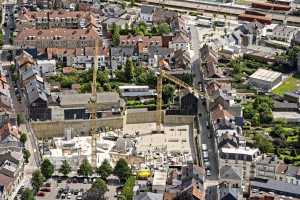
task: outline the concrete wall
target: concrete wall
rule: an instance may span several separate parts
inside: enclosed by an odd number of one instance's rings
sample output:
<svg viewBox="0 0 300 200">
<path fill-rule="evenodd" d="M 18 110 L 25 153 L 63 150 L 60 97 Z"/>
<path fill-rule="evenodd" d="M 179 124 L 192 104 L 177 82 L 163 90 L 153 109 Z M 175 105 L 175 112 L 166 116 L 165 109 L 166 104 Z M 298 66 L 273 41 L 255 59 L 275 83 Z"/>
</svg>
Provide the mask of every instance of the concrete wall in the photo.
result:
<svg viewBox="0 0 300 200">
<path fill-rule="evenodd" d="M 75 135 L 83 135 L 83 134 L 87 135 L 90 129 L 90 121 L 88 120 L 66 120 L 64 121 L 50 121 L 32 122 L 32 128 L 38 139 L 39 138 L 48 138 L 56 136 L 63 136 L 64 134 L 64 129 L 67 128 L 73 128 L 73 131 Z M 114 129 L 118 129 L 123 127 L 123 117 L 121 116 L 119 117 L 98 119 L 97 122 L 97 126 L 100 127 L 109 127 Z"/>
<path fill-rule="evenodd" d="M 145 112 L 128 112 L 127 115 L 126 123 L 131 124 L 143 123 L 147 123 L 156 122 L 157 111 L 147 111 Z M 164 113 L 162 110 L 162 121 L 164 121 Z"/>
<path fill-rule="evenodd" d="M 64 121 L 48 121 L 32 122 L 32 128 L 38 139 L 39 138 L 48 138 L 60 136 L 63 136 L 65 128 L 73 128 L 73 133 L 76 135 L 87 135 L 90 130 L 90 124 L 89 120 L 66 120 Z M 156 111 L 147 111 L 145 112 L 135 112 L 129 113 L 128 112 L 126 122 L 128 124 L 143 123 L 156 122 Z M 123 120 L 123 116 L 119 116 L 117 117 L 97 119 L 97 127 L 109 127 L 113 129 L 118 129 L 123 128 L 124 121 Z M 162 115 L 162 119 L 165 124 L 186 124 L 193 125 L 194 116 L 173 115 L 168 115 L 166 116 Z"/>
</svg>

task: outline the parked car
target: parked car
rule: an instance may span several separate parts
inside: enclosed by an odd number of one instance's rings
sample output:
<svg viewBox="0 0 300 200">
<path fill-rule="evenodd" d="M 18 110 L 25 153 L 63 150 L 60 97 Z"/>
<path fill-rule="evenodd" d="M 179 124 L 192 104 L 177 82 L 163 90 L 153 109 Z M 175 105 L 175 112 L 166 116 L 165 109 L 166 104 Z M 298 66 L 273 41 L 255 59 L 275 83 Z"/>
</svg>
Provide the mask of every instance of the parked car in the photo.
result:
<svg viewBox="0 0 300 200">
<path fill-rule="evenodd" d="M 51 192 L 51 189 L 49 188 L 41 188 L 40 191 L 45 192 Z"/>
<path fill-rule="evenodd" d="M 43 192 L 39 192 L 38 191 L 37 196 L 42 197 L 46 196 L 45 195 L 45 193 Z"/>
<path fill-rule="evenodd" d="M 203 153 L 203 158 L 208 158 L 208 153 L 209 152 L 205 151 Z"/>
<path fill-rule="evenodd" d="M 209 170 L 207 170 L 206 173 L 207 176 L 211 176 L 211 171 Z"/>
<path fill-rule="evenodd" d="M 206 128 L 209 129 L 210 127 L 208 121 L 206 121 Z"/>
<path fill-rule="evenodd" d="M 207 151 L 208 149 L 207 144 L 202 144 L 202 149 L 203 151 Z"/>
</svg>

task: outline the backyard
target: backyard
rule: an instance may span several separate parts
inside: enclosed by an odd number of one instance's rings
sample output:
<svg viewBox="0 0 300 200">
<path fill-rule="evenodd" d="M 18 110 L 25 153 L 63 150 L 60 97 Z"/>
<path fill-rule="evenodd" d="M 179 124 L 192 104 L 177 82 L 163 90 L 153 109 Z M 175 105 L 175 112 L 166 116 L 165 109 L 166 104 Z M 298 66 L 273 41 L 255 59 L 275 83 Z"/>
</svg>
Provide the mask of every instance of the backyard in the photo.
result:
<svg viewBox="0 0 300 200">
<path fill-rule="evenodd" d="M 284 81 L 280 86 L 276 88 L 272 91 L 273 93 L 278 95 L 283 96 L 284 93 L 289 92 L 293 92 L 300 88 L 300 74 L 295 74 Z"/>
</svg>

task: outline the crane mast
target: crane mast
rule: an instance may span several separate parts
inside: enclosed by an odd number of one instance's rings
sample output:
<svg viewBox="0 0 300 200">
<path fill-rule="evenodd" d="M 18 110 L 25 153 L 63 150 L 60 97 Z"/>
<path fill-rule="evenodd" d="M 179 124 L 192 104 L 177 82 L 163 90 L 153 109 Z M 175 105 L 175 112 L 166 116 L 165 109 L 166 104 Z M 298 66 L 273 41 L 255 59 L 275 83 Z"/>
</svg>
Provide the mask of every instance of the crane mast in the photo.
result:
<svg viewBox="0 0 300 200">
<path fill-rule="evenodd" d="M 165 71 L 161 69 L 160 68 L 159 74 L 157 78 L 157 100 L 156 105 L 157 103 L 156 112 L 156 131 L 161 133 L 162 129 L 161 125 L 162 121 L 162 92 L 163 82 L 163 78 L 167 79 L 172 82 L 179 86 L 188 90 L 189 92 L 194 94 L 199 97 L 200 96 L 205 96 L 205 93 L 200 91 L 181 80 L 169 74 Z"/>
<path fill-rule="evenodd" d="M 99 42 L 97 39 L 95 42 L 95 52 L 93 70 L 93 74 L 91 86 L 92 91 L 89 103 L 90 105 L 91 112 L 90 116 L 90 120 L 91 124 L 90 124 L 92 140 L 92 165 L 95 169 L 97 166 L 97 149 L 96 145 L 97 141 L 97 135 L 96 131 L 97 125 L 96 126 L 97 112 L 97 74 L 98 64 L 99 46 Z"/>
</svg>

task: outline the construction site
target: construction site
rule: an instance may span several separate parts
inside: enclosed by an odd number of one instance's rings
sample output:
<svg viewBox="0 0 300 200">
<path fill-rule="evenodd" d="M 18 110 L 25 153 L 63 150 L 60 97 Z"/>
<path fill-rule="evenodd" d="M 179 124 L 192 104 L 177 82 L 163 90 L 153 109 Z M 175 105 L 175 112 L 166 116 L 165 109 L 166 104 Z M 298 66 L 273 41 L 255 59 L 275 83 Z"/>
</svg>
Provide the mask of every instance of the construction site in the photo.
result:
<svg viewBox="0 0 300 200">
<path fill-rule="evenodd" d="M 194 123 L 194 115 L 167 115 L 163 109 L 162 92 L 163 80 L 167 80 L 184 89 L 187 93 L 191 93 L 198 97 L 202 96 L 202 93 L 184 82 L 161 69 L 158 70 L 156 93 L 156 111 L 144 109 L 131 109 L 127 108 L 124 100 L 119 97 L 118 93 L 107 92 L 97 93 L 96 86 L 97 67 L 93 67 L 93 80 L 91 86 L 92 90 L 92 94 L 58 94 L 59 105 L 52 107 L 53 120 L 32 122 L 31 125 L 39 141 L 39 149 L 44 157 L 48 157 L 57 168 L 60 166 L 62 161 L 66 159 L 75 167 L 79 166 L 81 161 L 85 159 L 89 160 L 94 167 L 101 165 L 104 159 L 108 159 L 113 164 L 121 158 L 125 158 L 131 165 L 139 168 L 143 165 L 159 167 L 166 164 L 173 165 L 181 165 L 197 160 L 194 145 L 197 130 Z M 99 45 L 96 41 L 96 56 L 99 49 Z M 97 58 L 94 65 L 97 66 Z M 89 116 L 87 119 L 83 116 Z"/>
</svg>

